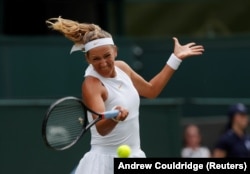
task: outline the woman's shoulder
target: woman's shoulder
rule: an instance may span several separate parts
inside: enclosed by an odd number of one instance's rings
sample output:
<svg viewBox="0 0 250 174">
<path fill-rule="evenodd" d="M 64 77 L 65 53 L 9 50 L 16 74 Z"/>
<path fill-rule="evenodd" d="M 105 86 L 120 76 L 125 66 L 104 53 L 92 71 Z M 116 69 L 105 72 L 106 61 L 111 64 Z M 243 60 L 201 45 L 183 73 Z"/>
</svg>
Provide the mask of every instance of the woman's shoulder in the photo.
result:
<svg viewBox="0 0 250 174">
<path fill-rule="evenodd" d="M 121 60 L 117 60 L 116 62 L 115 60 L 115 66 L 116 66 L 126 73 L 129 77 L 130 75 L 132 70 L 130 66 L 125 62 Z"/>
<path fill-rule="evenodd" d="M 119 68 L 123 69 L 126 68 L 124 69 L 129 68 L 129 65 L 124 61 L 120 60 L 116 60 L 115 62 L 115 66 L 119 67 Z"/>
<path fill-rule="evenodd" d="M 99 79 L 93 76 L 86 76 L 83 81 L 82 84 L 82 86 L 87 86 L 92 87 L 100 84 L 101 82 Z"/>
</svg>

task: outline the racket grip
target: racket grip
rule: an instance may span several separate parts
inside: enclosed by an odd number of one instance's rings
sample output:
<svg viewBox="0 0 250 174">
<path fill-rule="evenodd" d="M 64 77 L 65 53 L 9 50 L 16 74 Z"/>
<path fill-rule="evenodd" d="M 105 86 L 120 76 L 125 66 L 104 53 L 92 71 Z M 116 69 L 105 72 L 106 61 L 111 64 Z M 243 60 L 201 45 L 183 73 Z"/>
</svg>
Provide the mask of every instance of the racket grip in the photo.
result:
<svg viewBox="0 0 250 174">
<path fill-rule="evenodd" d="M 103 117 L 108 119 L 116 117 L 119 113 L 121 111 L 117 110 L 110 110 L 112 111 L 107 111 L 103 113 Z"/>
</svg>

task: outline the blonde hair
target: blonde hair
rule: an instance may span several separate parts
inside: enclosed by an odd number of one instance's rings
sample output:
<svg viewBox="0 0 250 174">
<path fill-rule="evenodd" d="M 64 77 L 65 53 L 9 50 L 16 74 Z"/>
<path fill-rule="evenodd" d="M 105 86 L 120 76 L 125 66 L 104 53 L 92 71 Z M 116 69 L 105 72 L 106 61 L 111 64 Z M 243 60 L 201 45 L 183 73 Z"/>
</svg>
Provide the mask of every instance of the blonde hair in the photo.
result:
<svg viewBox="0 0 250 174">
<path fill-rule="evenodd" d="M 85 44 L 93 40 L 95 40 L 101 38 L 108 38 L 113 37 L 109 33 L 101 29 L 98 25 L 86 23 L 79 23 L 79 22 L 67 19 L 64 19 L 59 16 L 58 18 L 51 18 L 45 21 L 47 22 L 48 27 L 60 32 L 67 38 L 72 41 L 76 44 Z"/>
</svg>

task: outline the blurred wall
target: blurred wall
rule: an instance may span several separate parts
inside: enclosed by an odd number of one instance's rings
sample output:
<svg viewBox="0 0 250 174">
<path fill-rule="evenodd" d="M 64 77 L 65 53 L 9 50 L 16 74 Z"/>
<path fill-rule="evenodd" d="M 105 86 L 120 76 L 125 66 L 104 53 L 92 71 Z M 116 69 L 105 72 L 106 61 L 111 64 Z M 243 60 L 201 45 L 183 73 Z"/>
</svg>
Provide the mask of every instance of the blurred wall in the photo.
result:
<svg viewBox="0 0 250 174">
<path fill-rule="evenodd" d="M 83 79 L 84 71 L 87 66 L 84 56 L 82 52 L 69 53 L 73 43 L 62 37 L 49 36 L 51 37 L 0 37 L 0 81 L 1 85 L 0 94 L 0 98 L 42 98 L 63 96 L 69 94 L 81 96 L 81 84 Z M 204 54 L 200 56 L 189 58 L 184 61 L 167 86 L 159 97 L 181 97 L 188 98 L 199 97 L 246 98 L 250 97 L 250 82 L 247 80 L 250 78 L 249 67 L 250 59 L 248 59 L 250 51 L 250 36 L 239 37 L 224 37 L 213 39 L 202 39 L 183 37 L 179 38 L 180 43 L 184 44 L 193 41 L 204 46 L 205 50 Z M 173 49 L 173 42 L 171 38 L 149 39 L 115 37 L 115 41 L 118 47 L 118 59 L 126 61 L 131 67 L 146 79 L 149 80 L 164 66 Z"/>
<path fill-rule="evenodd" d="M 0 0 L 0 31 L 0 138 L 1 166 L 0 173 L 69 173 L 89 148 L 89 135 L 72 149 L 61 153 L 52 151 L 46 148 L 42 141 L 41 130 L 41 123 L 48 106 L 57 98 L 70 95 L 80 97 L 84 71 L 87 66 L 83 53 L 77 52 L 69 55 L 72 43 L 57 33 L 48 30 L 44 22 L 47 18 L 60 16 L 80 21 L 96 23 L 113 34 L 119 53 L 118 59 L 126 61 L 130 66 L 147 80 L 151 79 L 165 64 L 173 49 L 172 36 L 177 36 L 182 44 L 192 41 L 205 46 L 205 52 L 202 56 L 186 59 L 157 100 L 142 100 L 140 109 L 141 135 L 142 147 L 148 157 L 178 157 L 182 143 L 182 129 L 189 123 L 195 123 L 199 125 L 204 137 L 203 142 L 211 149 L 227 121 L 225 116 L 228 105 L 237 102 L 243 102 L 250 107 L 249 76 L 250 28 L 248 21 L 250 1 L 211 1 L 205 0 L 201 2 L 180 0 L 161 0 L 153 1 L 129 0 L 117 1 L 113 0 L 99 1 L 60 1 L 55 0 L 47 1 L 26 2 L 15 0 Z M 13 8 L 13 3 L 17 8 Z"/>
<path fill-rule="evenodd" d="M 5 173 L 12 174 L 16 173 L 33 174 L 69 174 L 78 163 L 82 157 L 90 148 L 90 136 L 89 132 L 83 136 L 81 140 L 74 146 L 64 151 L 54 151 L 46 147 L 43 141 L 41 131 L 42 122 L 48 107 L 55 99 L 4 99 L 6 100 L 0 100 L 0 152 L 1 156 L 0 163 L 1 164 L 0 173 Z M 178 99 L 165 99 L 163 100 L 142 100 L 141 103 L 140 114 L 141 146 L 148 157 L 178 157 L 181 144 L 180 120 L 181 114 L 181 108 L 182 100 Z"/>
<path fill-rule="evenodd" d="M 201 56 L 195 57 L 185 60 L 178 71 L 174 75 L 167 86 L 159 97 L 159 99 L 170 98 L 182 98 L 183 102 L 181 105 L 181 115 L 185 117 L 199 117 L 219 115 L 221 116 L 225 115 L 228 105 L 236 101 L 243 102 L 245 98 L 250 98 L 250 92 L 248 92 L 250 85 L 248 80 L 250 77 L 248 66 L 249 63 L 250 37 L 242 37 L 223 37 L 215 39 L 202 39 L 182 37 L 178 39 L 183 43 L 193 41 L 203 45 L 207 51 Z M 47 37 L 4 37 L 0 38 L 0 99 L 56 99 L 65 96 L 71 95 L 81 97 L 81 84 L 83 80 L 84 70 L 87 66 L 84 56 L 82 52 L 69 53 L 72 43 L 62 37 L 51 36 Z M 173 49 L 173 42 L 171 38 L 151 39 L 116 37 L 115 41 L 119 49 L 119 54 L 118 58 L 127 62 L 130 66 L 147 80 L 153 77 L 165 64 Z M 152 106 L 151 111 L 146 108 L 141 111 L 148 117 L 156 114 Z M 180 132 L 178 122 L 173 128 L 167 127 L 165 131 L 176 132 Z M 1 117 L 5 116 L 12 118 L 13 114 L 7 112 L 8 107 L 1 113 Z M 148 134 L 146 129 L 142 132 L 142 136 Z M 8 124 L 3 124 L 3 130 L 7 129 Z M 164 110 L 160 108 L 159 113 L 164 114 Z M 37 114 L 32 114 L 35 118 L 42 113 Z M 24 112 L 30 112 L 28 106 Z M 180 143 L 180 139 L 177 138 L 176 143 Z M 147 146 L 152 146 L 149 141 Z M 233 100 L 229 100 L 229 98 L 237 98 Z M 152 152 L 152 156 L 158 154 Z M 176 152 L 170 155 L 178 155 Z M 245 104 L 250 104 L 248 100 Z M 212 120 L 217 117 L 211 117 Z M 167 123 L 167 118 L 164 119 Z M 20 115 L 25 116 L 25 114 Z"/>
</svg>

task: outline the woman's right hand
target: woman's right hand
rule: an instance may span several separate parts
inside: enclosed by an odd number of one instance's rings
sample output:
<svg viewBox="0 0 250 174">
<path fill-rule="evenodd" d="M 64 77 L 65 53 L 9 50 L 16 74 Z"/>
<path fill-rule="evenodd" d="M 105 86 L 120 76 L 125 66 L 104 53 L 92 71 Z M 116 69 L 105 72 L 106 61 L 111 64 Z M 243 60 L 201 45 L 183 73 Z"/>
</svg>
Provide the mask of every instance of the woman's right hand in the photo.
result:
<svg viewBox="0 0 250 174">
<path fill-rule="evenodd" d="M 116 106 L 114 109 L 121 111 L 119 113 L 115 118 L 115 120 L 120 121 L 124 121 L 127 117 L 129 113 L 128 110 L 120 106 Z"/>
</svg>

